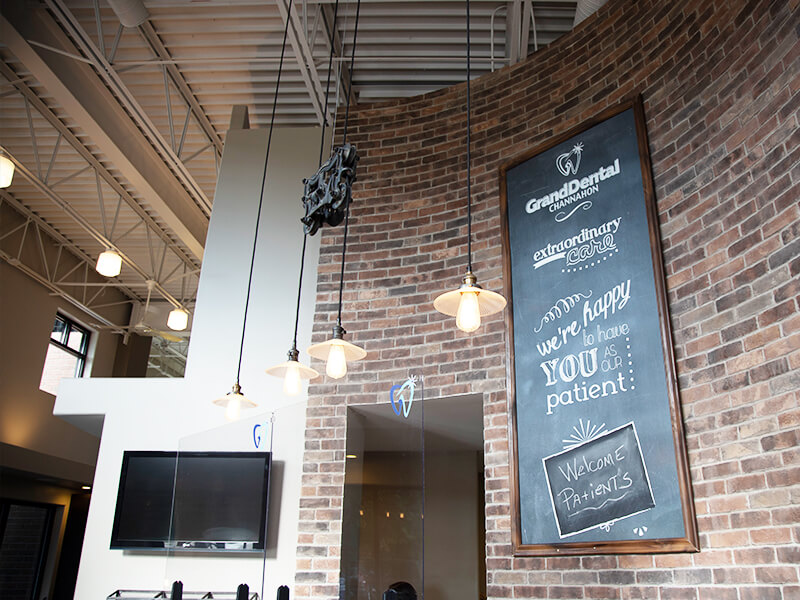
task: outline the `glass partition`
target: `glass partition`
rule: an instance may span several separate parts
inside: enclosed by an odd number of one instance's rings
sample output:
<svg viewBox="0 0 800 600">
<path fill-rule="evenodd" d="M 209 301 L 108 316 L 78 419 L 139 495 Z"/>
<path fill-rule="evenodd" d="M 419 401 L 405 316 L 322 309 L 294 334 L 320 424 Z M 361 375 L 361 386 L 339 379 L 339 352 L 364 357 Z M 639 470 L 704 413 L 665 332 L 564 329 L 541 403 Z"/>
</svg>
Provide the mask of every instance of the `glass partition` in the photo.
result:
<svg viewBox="0 0 800 600">
<path fill-rule="evenodd" d="M 305 403 L 281 407 L 271 412 L 261 412 L 181 439 L 174 463 L 173 491 L 169 538 L 164 580 L 166 590 L 170 590 L 175 581 L 182 581 L 184 598 L 195 593 L 212 594 L 204 597 L 220 597 L 224 594 L 234 594 L 242 583 L 249 588 L 246 597 L 251 600 L 274 596 L 277 585 L 291 584 L 284 574 L 294 570 L 294 555 L 287 562 L 288 552 L 278 558 L 278 547 L 283 543 L 293 547 L 297 534 L 283 522 L 296 507 L 296 502 L 284 502 L 283 495 L 291 486 L 286 485 L 286 476 L 300 478 L 303 436 L 297 433 L 303 430 Z"/>
<path fill-rule="evenodd" d="M 412 585 L 419 599 L 438 600 L 480 599 L 486 597 L 483 438 L 483 408 L 481 395 L 424 399 L 424 381 L 419 377 L 393 386 L 384 403 L 347 407 L 346 467 L 342 539 L 341 597 L 350 600 L 394 600 L 393 588 L 401 599 L 408 597 L 403 590 L 403 582 Z"/>
<path fill-rule="evenodd" d="M 425 584 L 424 553 L 425 521 L 425 487 L 423 382 L 415 376 L 390 388 L 389 402 L 374 405 L 347 407 L 346 469 L 343 513 L 341 581 L 344 587 L 343 595 L 346 600 L 379 600 L 392 584 L 403 582 L 412 585 L 420 596 Z"/>
<path fill-rule="evenodd" d="M 176 580 L 182 582 L 184 593 L 194 592 L 211 593 L 213 598 L 224 592 L 235 592 L 240 584 L 248 585 L 248 598 L 260 598 L 262 589 L 271 466 L 271 453 L 273 413 L 263 412 L 180 439 L 174 467 L 173 490 L 170 529 L 164 580 L 168 590 Z"/>
<path fill-rule="evenodd" d="M 457 600 L 486 597 L 485 566 L 483 456 L 483 407 L 481 394 L 425 400 L 423 379 L 411 377 L 391 387 L 382 403 L 346 407 L 344 496 L 342 500 L 340 596 L 341 600 L 381 600 L 395 583 L 411 585 L 421 600 Z M 304 448 L 305 402 L 257 414 L 181 439 L 175 461 L 170 536 L 174 542 L 167 550 L 163 589 L 169 591 L 174 581 L 183 581 L 184 598 L 197 591 L 217 597 L 235 592 L 239 583 L 248 585 L 248 599 L 273 598 L 279 585 L 292 586 L 296 568 L 299 512 Z M 198 487 L 185 487 L 180 481 L 197 469 L 191 464 L 200 454 L 269 456 L 268 490 L 263 510 L 267 514 L 263 543 L 252 544 L 252 525 L 230 512 L 226 495 L 214 496 L 211 488 L 218 485 L 230 489 L 232 503 L 238 494 L 264 499 L 257 482 L 260 476 L 251 473 L 236 476 L 233 483 L 215 483 L 211 473 Z M 207 496 L 216 499 L 211 504 L 216 507 L 201 533 L 184 527 Z M 338 523 L 332 523 L 330 531 L 335 533 Z M 395 600 L 391 591 L 386 600 Z"/>
</svg>

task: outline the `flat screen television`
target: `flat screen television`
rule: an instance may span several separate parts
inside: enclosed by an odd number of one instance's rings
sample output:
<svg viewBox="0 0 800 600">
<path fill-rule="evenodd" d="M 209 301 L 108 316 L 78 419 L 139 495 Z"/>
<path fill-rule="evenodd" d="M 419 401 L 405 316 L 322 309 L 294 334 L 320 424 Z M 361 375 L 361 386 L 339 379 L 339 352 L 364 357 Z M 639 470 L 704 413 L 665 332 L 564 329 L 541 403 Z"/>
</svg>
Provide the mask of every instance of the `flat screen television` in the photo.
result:
<svg viewBox="0 0 800 600">
<path fill-rule="evenodd" d="M 123 458 L 110 546 L 114 549 L 160 549 L 216 551 L 259 551 L 265 548 L 271 452 L 187 452 L 125 451 Z"/>
</svg>

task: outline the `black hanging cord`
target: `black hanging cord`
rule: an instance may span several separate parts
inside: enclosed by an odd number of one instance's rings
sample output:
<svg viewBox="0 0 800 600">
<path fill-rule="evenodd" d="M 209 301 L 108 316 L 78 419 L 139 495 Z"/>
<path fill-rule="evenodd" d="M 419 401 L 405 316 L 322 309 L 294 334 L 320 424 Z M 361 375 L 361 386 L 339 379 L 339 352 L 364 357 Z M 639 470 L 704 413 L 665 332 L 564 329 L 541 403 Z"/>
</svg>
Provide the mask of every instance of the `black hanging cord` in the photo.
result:
<svg viewBox="0 0 800 600">
<path fill-rule="evenodd" d="M 343 144 L 345 144 L 347 140 L 347 135 L 349 115 L 353 76 L 354 60 L 359 19 L 361 0 L 357 0 L 357 4 L 352 47 L 351 56 L 348 88 L 344 128 L 343 135 Z"/>
<path fill-rule="evenodd" d="M 267 170 L 278 97 L 287 38 L 293 0 L 289 0 L 287 17 L 284 31 L 282 47 L 277 77 L 268 138 L 260 193 L 255 228 L 253 248 L 250 263 L 246 298 L 239 355 L 238 360 L 236 380 L 237 387 L 239 385 L 246 325 L 250 296 L 260 220 L 261 216 L 266 179 Z"/>
<path fill-rule="evenodd" d="M 344 233 L 342 247 L 342 256 L 341 263 L 340 280 L 338 304 L 337 326 L 341 328 L 342 299 L 343 301 L 343 284 L 345 265 L 345 257 L 347 241 L 347 237 L 349 222 L 349 217 L 350 209 L 349 211 L 349 204 L 346 211 Z"/>
<path fill-rule="evenodd" d="M 330 52 L 326 86 L 325 101 L 325 107 L 323 115 L 322 133 L 321 137 L 318 167 L 322 165 L 325 136 L 325 132 L 327 124 L 328 111 L 328 101 L 331 78 L 333 57 L 335 49 L 334 48 L 336 25 L 338 13 L 339 0 L 336 0 L 334 8 L 333 19 L 330 29 L 329 34 Z"/>
<path fill-rule="evenodd" d="M 347 99 L 343 137 L 343 145 L 346 143 L 352 87 L 354 60 L 358 27 L 361 0 L 358 0 L 357 4 L 351 55 L 349 78 Z M 345 263 L 345 259 L 348 229 L 349 225 L 350 204 L 348 201 L 345 217 L 345 223 L 342 247 L 342 251 L 339 292 L 337 320 L 337 328 L 341 329 L 341 320 Z"/>
<path fill-rule="evenodd" d="M 466 0 L 466 20 L 467 54 L 467 176 L 468 216 L 468 272 L 472 273 L 471 231 L 471 109 L 470 88 L 471 70 L 470 59 L 471 55 L 470 34 L 470 13 L 469 0 Z"/>
<path fill-rule="evenodd" d="M 297 342 L 299 318 L 301 295 L 303 277 L 305 256 L 308 236 L 305 232 L 304 234 L 301 255 L 301 261 L 299 273 L 296 308 L 294 331 L 292 346 L 289 352 L 290 354 L 290 360 L 297 360 Z"/>
<path fill-rule="evenodd" d="M 325 134 L 327 122 L 330 85 L 331 81 L 332 63 L 335 49 L 334 46 L 339 0 L 336 0 L 334 9 L 333 20 L 330 26 L 329 35 L 330 50 L 328 71 L 327 75 L 325 99 L 318 165 L 318 169 L 322 164 L 323 154 L 325 142 Z M 292 346 L 289 352 L 290 356 L 290 360 L 297 360 L 297 343 L 299 320 L 300 306 L 302 286 L 304 270 L 304 265 L 308 234 L 304 233 L 299 274 L 296 308 L 294 331 Z"/>
</svg>

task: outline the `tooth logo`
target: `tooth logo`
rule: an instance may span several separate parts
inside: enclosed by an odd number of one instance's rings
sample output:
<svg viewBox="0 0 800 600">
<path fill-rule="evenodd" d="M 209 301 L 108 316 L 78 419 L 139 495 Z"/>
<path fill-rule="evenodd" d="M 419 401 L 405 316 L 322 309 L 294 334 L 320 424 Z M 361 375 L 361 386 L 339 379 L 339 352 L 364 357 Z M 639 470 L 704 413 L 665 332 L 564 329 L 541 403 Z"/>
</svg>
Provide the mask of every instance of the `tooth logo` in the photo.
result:
<svg viewBox="0 0 800 600">
<path fill-rule="evenodd" d="M 414 393 L 417 381 L 416 377 L 411 377 L 401 385 L 395 385 L 390 388 L 390 398 L 392 409 L 397 416 L 403 415 L 406 418 L 408 418 L 414 399 Z M 408 397 L 404 396 L 403 392 L 408 390 Z"/>
<path fill-rule="evenodd" d="M 556 160 L 556 167 L 563 176 L 575 175 L 577 173 L 580 163 L 583 146 L 581 142 L 572 147 L 571 151 L 559 155 Z"/>
</svg>

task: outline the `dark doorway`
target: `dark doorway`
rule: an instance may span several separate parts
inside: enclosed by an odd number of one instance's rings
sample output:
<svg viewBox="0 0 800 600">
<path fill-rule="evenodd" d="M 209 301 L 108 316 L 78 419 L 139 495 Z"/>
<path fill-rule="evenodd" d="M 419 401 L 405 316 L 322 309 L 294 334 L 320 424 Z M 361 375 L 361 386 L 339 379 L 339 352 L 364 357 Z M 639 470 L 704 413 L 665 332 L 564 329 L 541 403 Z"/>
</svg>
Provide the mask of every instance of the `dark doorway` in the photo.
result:
<svg viewBox="0 0 800 600">
<path fill-rule="evenodd" d="M 53 600 L 73 600 L 89 507 L 91 495 L 87 493 L 77 493 L 72 495 L 60 554 L 53 593 Z"/>
<path fill-rule="evenodd" d="M 55 505 L 6 500 L 0 500 L 0 589 L 3 593 L 4 600 L 37 600 L 41 588 L 56 507 Z"/>
</svg>

